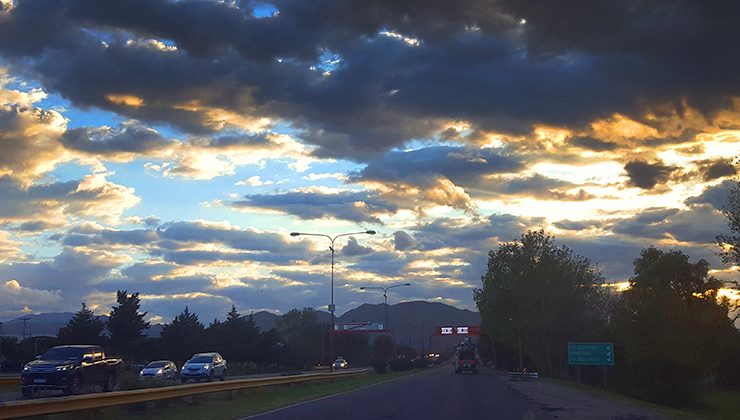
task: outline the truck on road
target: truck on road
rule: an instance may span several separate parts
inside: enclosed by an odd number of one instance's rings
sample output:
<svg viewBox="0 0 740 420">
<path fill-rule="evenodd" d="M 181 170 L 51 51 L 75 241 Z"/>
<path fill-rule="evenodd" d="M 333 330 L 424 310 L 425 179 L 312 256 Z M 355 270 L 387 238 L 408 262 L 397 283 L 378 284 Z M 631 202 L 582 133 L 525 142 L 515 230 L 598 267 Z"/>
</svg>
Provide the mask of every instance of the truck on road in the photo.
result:
<svg viewBox="0 0 740 420">
<path fill-rule="evenodd" d="M 95 345 L 66 345 L 53 347 L 24 366 L 21 376 L 24 397 L 33 398 L 42 390 L 61 390 L 66 395 L 81 393 L 91 385 L 101 385 L 104 391 L 112 391 L 116 384 L 119 373 L 122 367 L 122 359 L 106 357 L 102 347 Z"/>
</svg>

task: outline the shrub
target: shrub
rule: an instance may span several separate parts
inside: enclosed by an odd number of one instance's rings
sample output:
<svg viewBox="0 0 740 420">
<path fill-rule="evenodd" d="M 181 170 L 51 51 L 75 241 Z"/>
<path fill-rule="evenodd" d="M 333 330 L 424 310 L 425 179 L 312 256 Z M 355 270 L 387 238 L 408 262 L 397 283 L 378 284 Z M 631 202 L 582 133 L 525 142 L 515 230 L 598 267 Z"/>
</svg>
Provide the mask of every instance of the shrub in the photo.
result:
<svg viewBox="0 0 740 420">
<path fill-rule="evenodd" d="M 377 373 L 381 374 L 385 373 L 387 366 L 387 362 L 386 360 L 378 359 L 373 359 L 372 362 L 372 366 Z"/>
<path fill-rule="evenodd" d="M 413 364 L 410 360 L 403 357 L 397 357 L 389 361 L 389 366 L 391 370 L 396 371 L 404 371 L 409 370 L 413 368 Z"/>
<path fill-rule="evenodd" d="M 418 357 L 416 358 L 411 360 L 414 369 L 415 368 L 424 368 L 428 367 L 429 363 L 428 359 L 424 357 Z"/>
</svg>

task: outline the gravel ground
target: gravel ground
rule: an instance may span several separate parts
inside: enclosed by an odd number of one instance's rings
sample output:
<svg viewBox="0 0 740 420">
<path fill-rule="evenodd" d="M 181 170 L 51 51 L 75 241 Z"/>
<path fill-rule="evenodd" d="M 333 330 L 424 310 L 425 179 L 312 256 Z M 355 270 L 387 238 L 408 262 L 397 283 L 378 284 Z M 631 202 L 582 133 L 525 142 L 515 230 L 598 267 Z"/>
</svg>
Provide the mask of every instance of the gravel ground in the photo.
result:
<svg viewBox="0 0 740 420">
<path fill-rule="evenodd" d="M 576 389 L 543 380 L 527 382 L 511 380 L 506 382 L 509 388 L 519 393 L 555 418 L 568 419 L 603 419 L 636 420 L 668 419 L 673 417 L 640 405 L 633 405 L 626 401 L 615 400 L 607 396 L 595 395 Z"/>
</svg>

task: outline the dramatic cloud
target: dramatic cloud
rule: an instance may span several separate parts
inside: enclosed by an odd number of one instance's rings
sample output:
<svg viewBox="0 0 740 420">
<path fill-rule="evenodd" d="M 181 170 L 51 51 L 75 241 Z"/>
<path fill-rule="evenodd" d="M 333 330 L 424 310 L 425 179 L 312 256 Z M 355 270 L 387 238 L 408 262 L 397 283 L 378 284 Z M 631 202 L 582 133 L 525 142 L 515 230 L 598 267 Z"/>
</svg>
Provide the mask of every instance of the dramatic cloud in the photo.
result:
<svg viewBox="0 0 740 420">
<path fill-rule="evenodd" d="M 238 200 L 228 203 L 231 207 L 244 210 L 257 209 L 265 209 L 280 212 L 286 212 L 302 219 L 311 219 L 332 218 L 360 222 L 380 223 L 379 215 L 393 213 L 399 209 L 396 205 L 384 200 L 376 194 L 365 192 L 355 192 L 347 191 L 332 193 L 301 191 L 287 193 L 264 195 L 260 194 L 245 196 L 243 200 Z"/>
<path fill-rule="evenodd" d="M 628 162 L 625 166 L 625 170 L 630 180 L 630 184 L 639 188 L 646 189 L 652 189 L 658 184 L 666 182 L 671 173 L 677 169 L 677 168 L 664 165 L 659 162 L 651 164 L 640 160 Z"/>
<path fill-rule="evenodd" d="M 326 306 L 330 256 L 323 238 L 288 236 L 291 231 L 336 234 L 374 228 L 378 235 L 342 239 L 336 261 L 337 301 L 341 308 L 368 300 L 358 285 L 412 282 L 414 286 L 398 291 L 400 299 L 436 299 L 473 308 L 471 290 L 480 284 L 489 251 L 531 229 L 543 229 L 600 265 L 608 281 L 626 279 L 642 247 L 680 248 L 720 269 L 713 239 L 727 228 L 721 212 L 738 172 L 734 159 L 740 149 L 740 55 L 737 51 L 739 5 L 731 1 L 575 1 L 569 6 L 533 0 L 464 0 L 453 2 L 407 0 L 221 1 L 177 0 L 0 0 L 0 261 L 0 318 L 44 310 L 75 310 L 84 299 L 98 312 L 107 312 L 119 288 L 142 292 L 144 310 L 167 321 L 186 305 L 208 317 L 221 316 L 233 304 L 248 310 L 286 311 L 295 306 Z"/>
</svg>

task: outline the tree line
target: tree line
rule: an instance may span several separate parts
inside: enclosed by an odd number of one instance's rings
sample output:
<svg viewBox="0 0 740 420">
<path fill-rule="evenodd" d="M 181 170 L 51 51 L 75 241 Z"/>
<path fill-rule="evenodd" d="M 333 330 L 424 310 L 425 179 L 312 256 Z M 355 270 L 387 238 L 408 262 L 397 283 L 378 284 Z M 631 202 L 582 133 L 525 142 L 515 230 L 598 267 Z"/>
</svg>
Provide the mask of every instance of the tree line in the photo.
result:
<svg viewBox="0 0 740 420">
<path fill-rule="evenodd" d="M 483 330 L 489 339 L 481 340 L 484 356 L 495 361 L 497 365 L 513 369 L 528 368 L 549 376 L 574 379 L 579 377 L 594 384 L 601 384 L 603 372 L 600 368 L 578 368 L 568 365 L 567 342 L 614 342 L 615 366 L 607 368 L 610 388 L 631 396 L 675 406 L 684 406 L 697 403 L 702 392 L 718 386 L 740 387 L 740 333 L 734 324 L 738 312 L 737 303 L 717 296 L 724 283 L 709 274 L 709 264 L 704 260 L 691 262 L 690 256 L 679 250 L 663 250 L 653 247 L 644 248 L 633 262 L 634 273 L 626 290 L 618 292 L 604 284 L 606 280 L 596 265 L 565 246 L 557 246 L 553 237 L 541 230 L 528 232 L 517 239 L 490 251 L 486 273 L 482 278 L 482 286 L 474 291 L 474 298 L 481 314 Z M 740 266 L 740 185 L 730 191 L 730 204 L 724 211 L 732 234 L 717 237 L 724 263 Z"/>
<path fill-rule="evenodd" d="M 150 326 L 145 320 L 147 313 L 141 311 L 139 294 L 120 289 L 106 323 L 83 303 L 81 307 L 55 337 L 32 337 L 20 343 L 17 339 L 3 338 L 2 356 L 7 362 L 4 369 L 17 370 L 19 365 L 55 345 L 74 344 L 101 344 L 108 354 L 122 357 L 129 364 L 137 364 L 159 359 L 174 360 L 179 366 L 195 353 L 213 351 L 221 353 L 231 366 L 244 365 L 243 373 L 260 373 L 264 368 L 297 369 L 308 369 L 320 363 L 327 364 L 329 339 L 325 338 L 330 325 L 320 321 L 318 312 L 312 308 L 292 309 L 278 319 L 275 328 L 263 330 L 257 327 L 251 315 L 242 315 L 233 304 L 223 320 L 215 319 L 206 325 L 187 306 L 170 322 L 164 325 L 159 337 L 147 337 L 145 333 Z M 334 341 L 336 355 L 342 355 L 354 364 L 370 364 L 371 348 L 366 334 L 359 333 L 348 335 L 337 335 Z"/>
</svg>

